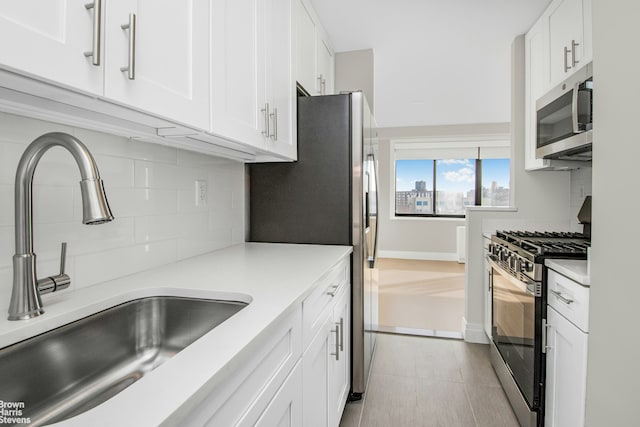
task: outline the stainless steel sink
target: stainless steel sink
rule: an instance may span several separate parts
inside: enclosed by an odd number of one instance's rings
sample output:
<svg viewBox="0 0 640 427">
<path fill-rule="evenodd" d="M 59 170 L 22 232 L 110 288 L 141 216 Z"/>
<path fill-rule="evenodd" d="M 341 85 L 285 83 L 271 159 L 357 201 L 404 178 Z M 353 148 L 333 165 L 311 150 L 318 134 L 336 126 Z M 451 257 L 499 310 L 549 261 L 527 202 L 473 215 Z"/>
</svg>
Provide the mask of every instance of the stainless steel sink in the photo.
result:
<svg viewBox="0 0 640 427">
<path fill-rule="evenodd" d="M 124 303 L 0 350 L 0 400 L 7 402 L 23 402 L 22 417 L 30 417 L 32 426 L 43 425 L 64 420 L 86 411 L 109 399 L 157 367 L 246 306 L 247 303 L 174 297 L 149 297 Z"/>
</svg>

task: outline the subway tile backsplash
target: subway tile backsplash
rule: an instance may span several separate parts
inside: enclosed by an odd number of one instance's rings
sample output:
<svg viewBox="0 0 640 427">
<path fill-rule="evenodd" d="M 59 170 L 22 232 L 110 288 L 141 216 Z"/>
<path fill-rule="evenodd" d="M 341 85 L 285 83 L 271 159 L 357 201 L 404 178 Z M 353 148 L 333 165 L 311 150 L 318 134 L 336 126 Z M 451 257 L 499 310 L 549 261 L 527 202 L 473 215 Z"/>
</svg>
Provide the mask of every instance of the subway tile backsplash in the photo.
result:
<svg viewBox="0 0 640 427">
<path fill-rule="evenodd" d="M 70 154 L 58 147 L 49 150 L 42 158 L 36 170 L 34 180 L 34 245 L 37 256 L 38 277 L 43 277 L 57 273 L 60 242 L 68 241 L 67 271 L 72 280 L 70 291 L 159 266 L 182 259 L 243 242 L 245 225 L 245 178 L 243 165 L 229 160 L 91 131 L 8 114 L 0 113 L 0 310 L 7 311 L 12 283 L 12 257 L 14 253 L 14 180 L 18 161 L 28 144 L 40 135 L 50 132 L 65 132 L 77 137 L 90 149 L 97 163 L 115 219 L 112 223 L 94 226 L 83 225 L 78 169 Z M 206 203 L 196 204 L 196 180 L 206 181 Z"/>
</svg>

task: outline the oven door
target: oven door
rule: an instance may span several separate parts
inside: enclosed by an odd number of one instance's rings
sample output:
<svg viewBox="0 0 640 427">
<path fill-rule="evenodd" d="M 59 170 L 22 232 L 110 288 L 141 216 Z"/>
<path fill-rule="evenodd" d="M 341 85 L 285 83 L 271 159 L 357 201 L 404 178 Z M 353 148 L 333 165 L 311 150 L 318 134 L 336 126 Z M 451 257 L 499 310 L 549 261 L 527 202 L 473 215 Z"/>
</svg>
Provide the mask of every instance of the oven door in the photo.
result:
<svg viewBox="0 0 640 427">
<path fill-rule="evenodd" d="M 493 307 L 492 322 L 492 339 L 531 410 L 537 410 L 540 406 L 541 397 L 542 365 L 543 361 L 541 347 L 542 303 L 538 284 L 532 281 L 528 282 L 520 281 L 504 270 L 495 262 L 491 260 L 493 293 L 492 302 Z"/>
</svg>

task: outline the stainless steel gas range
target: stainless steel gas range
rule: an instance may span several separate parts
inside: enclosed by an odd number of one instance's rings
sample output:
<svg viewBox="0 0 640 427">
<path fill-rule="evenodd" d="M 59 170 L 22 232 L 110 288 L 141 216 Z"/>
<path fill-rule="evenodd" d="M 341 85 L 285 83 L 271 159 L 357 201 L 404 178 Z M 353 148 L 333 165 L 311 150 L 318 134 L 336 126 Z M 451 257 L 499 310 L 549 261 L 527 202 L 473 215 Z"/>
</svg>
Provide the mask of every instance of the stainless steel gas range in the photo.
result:
<svg viewBox="0 0 640 427">
<path fill-rule="evenodd" d="M 547 289 L 544 260 L 550 258 L 586 259 L 587 249 L 590 245 L 590 236 L 581 233 L 557 232 L 499 231 L 492 236 L 488 255 L 491 268 L 492 310 L 492 330 L 491 361 L 519 421 L 522 426 L 541 427 L 544 423 L 546 322 Z"/>
</svg>

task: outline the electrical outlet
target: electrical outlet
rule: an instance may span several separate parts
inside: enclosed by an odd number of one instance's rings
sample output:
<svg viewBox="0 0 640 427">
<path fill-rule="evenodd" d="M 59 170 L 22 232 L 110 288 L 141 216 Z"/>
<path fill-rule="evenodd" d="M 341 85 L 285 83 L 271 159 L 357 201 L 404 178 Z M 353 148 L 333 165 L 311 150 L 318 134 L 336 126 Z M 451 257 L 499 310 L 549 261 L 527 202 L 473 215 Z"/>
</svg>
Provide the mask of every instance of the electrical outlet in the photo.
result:
<svg viewBox="0 0 640 427">
<path fill-rule="evenodd" d="M 195 206 L 205 206 L 207 203 L 207 182 L 204 180 L 195 180 Z"/>
</svg>

